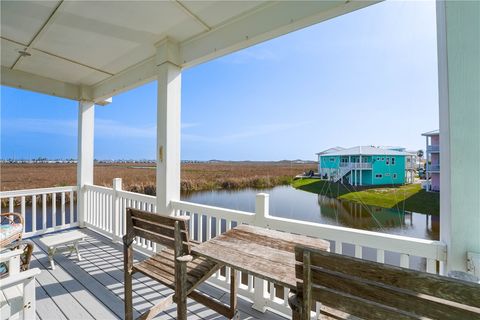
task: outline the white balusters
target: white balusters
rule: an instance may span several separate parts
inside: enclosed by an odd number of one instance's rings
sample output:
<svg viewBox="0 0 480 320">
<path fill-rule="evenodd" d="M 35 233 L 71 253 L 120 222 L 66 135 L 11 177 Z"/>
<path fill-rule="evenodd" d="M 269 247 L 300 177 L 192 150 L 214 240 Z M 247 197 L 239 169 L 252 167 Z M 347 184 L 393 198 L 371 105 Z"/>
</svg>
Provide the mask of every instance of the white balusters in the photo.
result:
<svg viewBox="0 0 480 320">
<path fill-rule="evenodd" d="M 409 268 L 409 255 L 405 254 L 400 254 L 400 266 L 405 268 Z"/>
<path fill-rule="evenodd" d="M 61 226 L 65 225 L 65 192 L 62 192 L 61 195 Z"/>
<path fill-rule="evenodd" d="M 22 196 L 21 199 L 21 216 L 23 217 L 24 221 L 26 221 L 25 207 L 25 196 Z M 24 223 L 23 228 L 23 232 L 25 232 L 26 224 L 26 222 Z"/>
<path fill-rule="evenodd" d="M 363 248 L 359 245 L 355 245 L 355 257 L 358 258 L 362 258 L 362 250 Z"/>
<path fill-rule="evenodd" d="M 52 227 L 55 227 L 56 225 L 56 193 L 52 193 L 51 195 L 52 201 Z"/>
<path fill-rule="evenodd" d="M 37 200 L 36 195 L 33 195 L 32 198 L 32 232 L 35 233 L 37 226 L 37 222 L 36 203 Z"/>
<path fill-rule="evenodd" d="M 73 223 L 74 219 L 74 193 L 72 190 L 69 194 L 70 207 L 69 214 L 69 223 Z"/>
<path fill-rule="evenodd" d="M 47 199 L 46 194 L 42 194 L 42 228 L 43 230 L 47 229 Z"/>
<path fill-rule="evenodd" d="M 385 261 L 385 254 L 384 250 L 378 249 L 377 248 L 376 257 L 376 261 L 380 263 L 384 263 Z"/>
</svg>

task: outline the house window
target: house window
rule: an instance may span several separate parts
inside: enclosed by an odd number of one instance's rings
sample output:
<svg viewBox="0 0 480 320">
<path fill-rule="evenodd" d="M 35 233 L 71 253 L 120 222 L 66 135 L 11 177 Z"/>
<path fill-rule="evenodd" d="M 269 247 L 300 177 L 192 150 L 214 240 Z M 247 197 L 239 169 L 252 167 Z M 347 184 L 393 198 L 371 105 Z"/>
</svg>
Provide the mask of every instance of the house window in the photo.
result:
<svg viewBox="0 0 480 320">
<path fill-rule="evenodd" d="M 380 157 L 377 157 L 377 161 L 380 161 Z"/>
<path fill-rule="evenodd" d="M 334 158 L 330 158 L 330 162 L 334 162 Z"/>
<path fill-rule="evenodd" d="M 391 164 L 394 165 L 395 165 L 395 159 L 393 156 L 391 159 Z"/>
<path fill-rule="evenodd" d="M 384 161 L 385 159 L 386 158 L 382 157 L 381 160 Z"/>
<path fill-rule="evenodd" d="M 397 178 L 397 174 L 393 174 L 393 179 L 396 179 Z"/>
<path fill-rule="evenodd" d="M 389 165 L 390 161 L 389 163 L 390 158 L 387 157 L 386 160 L 386 165 Z"/>
<path fill-rule="evenodd" d="M 381 174 L 376 174 L 375 177 L 377 178 L 381 178 L 384 176 Z"/>
</svg>

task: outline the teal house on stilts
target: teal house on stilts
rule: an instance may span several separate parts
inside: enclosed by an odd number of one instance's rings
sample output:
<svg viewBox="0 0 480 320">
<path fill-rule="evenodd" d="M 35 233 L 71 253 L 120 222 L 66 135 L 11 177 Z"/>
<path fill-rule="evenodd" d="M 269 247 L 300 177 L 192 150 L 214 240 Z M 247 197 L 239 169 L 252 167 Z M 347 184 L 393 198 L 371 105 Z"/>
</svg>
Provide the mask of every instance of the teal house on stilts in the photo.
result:
<svg viewBox="0 0 480 320">
<path fill-rule="evenodd" d="M 400 184 L 413 183 L 415 174 L 415 159 L 416 155 L 408 152 L 369 146 L 356 146 L 358 147 L 346 148 L 336 147 L 317 153 L 318 157 L 318 172 L 321 178 L 336 182 L 357 186 L 370 185 L 396 185 Z"/>
</svg>

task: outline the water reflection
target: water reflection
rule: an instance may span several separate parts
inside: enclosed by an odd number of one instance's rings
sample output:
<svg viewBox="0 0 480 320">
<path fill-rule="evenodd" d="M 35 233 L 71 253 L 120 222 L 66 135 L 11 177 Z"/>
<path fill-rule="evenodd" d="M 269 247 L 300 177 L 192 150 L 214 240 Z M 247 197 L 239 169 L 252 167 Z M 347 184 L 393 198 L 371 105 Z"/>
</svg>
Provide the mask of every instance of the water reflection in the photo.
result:
<svg viewBox="0 0 480 320">
<path fill-rule="evenodd" d="M 375 207 L 300 191 L 288 186 L 280 186 L 266 190 L 247 189 L 234 191 L 218 190 L 181 195 L 183 200 L 209 205 L 253 212 L 255 204 L 255 195 L 259 192 L 265 192 L 270 194 L 270 214 L 276 216 L 287 218 L 367 230 L 427 239 L 438 240 L 439 234 L 439 217 L 430 215 L 406 211 L 401 208 L 385 208 Z"/>
</svg>

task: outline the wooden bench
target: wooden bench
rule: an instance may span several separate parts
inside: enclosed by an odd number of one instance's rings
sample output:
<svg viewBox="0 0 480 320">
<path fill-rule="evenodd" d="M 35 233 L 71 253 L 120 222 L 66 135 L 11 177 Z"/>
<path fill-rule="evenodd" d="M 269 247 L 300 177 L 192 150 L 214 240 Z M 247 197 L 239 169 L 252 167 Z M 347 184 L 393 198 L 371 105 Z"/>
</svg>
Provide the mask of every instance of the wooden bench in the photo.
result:
<svg viewBox="0 0 480 320">
<path fill-rule="evenodd" d="M 123 238 L 124 244 L 125 298 L 125 319 L 132 319 L 132 274 L 136 272 L 142 273 L 156 280 L 175 291 L 175 293 L 170 295 L 141 316 L 140 319 L 150 319 L 176 301 L 177 305 L 177 319 L 187 319 L 187 296 L 229 318 L 236 316 L 236 289 L 237 281 L 232 281 L 232 292 L 229 306 L 211 298 L 195 289 L 199 285 L 220 269 L 222 265 L 204 258 L 191 256 L 191 247 L 197 245 L 189 240 L 188 225 L 189 217 L 167 217 L 140 210 L 127 208 L 126 234 Z M 140 237 L 165 247 L 159 252 L 146 260 L 133 264 L 133 249 L 132 245 L 135 237 Z"/>
<path fill-rule="evenodd" d="M 480 285 L 473 283 L 426 273 L 364 260 L 299 246 L 296 250 L 296 262 L 297 294 L 290 296 L 289 303 L 292 309 L 293 319 L 309 319 L 313 301 L 317 301 L 327 306 L 361 318 L 370 319 L 418 319 L 422 318 L 443 319 L 480 319 Z"/>
</svg>

